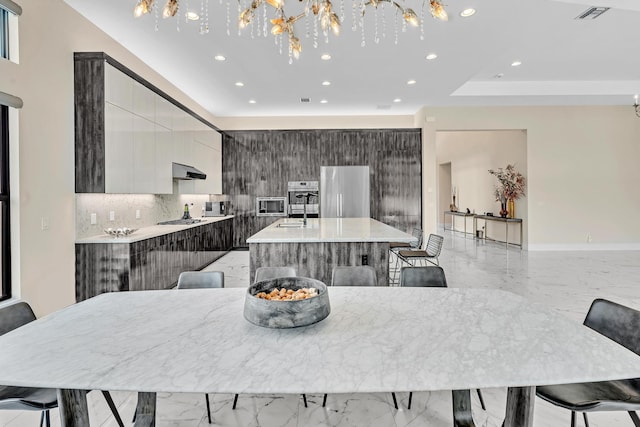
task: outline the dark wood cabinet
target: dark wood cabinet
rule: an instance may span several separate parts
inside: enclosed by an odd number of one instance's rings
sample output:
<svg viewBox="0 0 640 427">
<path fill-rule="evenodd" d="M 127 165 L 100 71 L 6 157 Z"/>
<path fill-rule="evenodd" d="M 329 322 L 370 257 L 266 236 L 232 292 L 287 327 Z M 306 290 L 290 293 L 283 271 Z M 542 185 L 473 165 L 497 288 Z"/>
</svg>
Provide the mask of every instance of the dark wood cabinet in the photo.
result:
<svg viewBox="0 0 640 427">
<path fill-rule="evenodd" d="M 176 285 L 179 274 L 184 271 L 199 270 L 219 258 L 232 248 L 233 238 L 233 222 L 231 218 L 221 221 L 203 224 L 180 231 L 130 243 L 76 243 L 76 301 L 80 301 L 107 292 L 168 289 Z"/>
<path fill-rule="evenodd" d="M 320 180 L 320 166 L 369 166 L 371 175 L 370 189 L 371 217 L 406 232 L 411 232 L 414 227 L 421 227 L 422 217 L 422 138 L 420 129 L 325 129 L 319 130 L 265 130 L 225 131 L 223 135 L 223 192 L 230 195 L 234 216 L 234 247 L 247 247 L 246 239 L 277 219 L 273 217 L 256 217 L 255 198 L 259 196 L 287 196 L 287 181 Z"/>
</svg>

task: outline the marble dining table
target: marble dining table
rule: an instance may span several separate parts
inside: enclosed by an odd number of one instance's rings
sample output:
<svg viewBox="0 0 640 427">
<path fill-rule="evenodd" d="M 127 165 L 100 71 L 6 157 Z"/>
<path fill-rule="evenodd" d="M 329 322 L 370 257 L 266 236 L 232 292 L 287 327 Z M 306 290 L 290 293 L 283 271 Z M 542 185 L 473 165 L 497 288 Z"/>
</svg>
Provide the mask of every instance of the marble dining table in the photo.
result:
<svg viewBox="0 0 640 427">
<path fill-rule="evenodd" d="M 271 329 L 253 325 L 242 317 L 246 289 L 165 290 L 102 294 L 42 318 L 0 337 L 0 385 L 57 388 L 62 426 L 89 426 L 86 390 L 138 391 L 136 426 L 154 426 L 156 392 L 283 394 L 399 392 L 453 390 L 453 418 L 472 426 L 469 389 L 492 387 L 508 387 L 505 427 L 532 426 L 535 386 L 540 385 L 640 377 L 640 359 L 637 355 L 565 316 L 511 293 L 497 290 L 443 288 L 329 287 L 331 312 L 327 318 L 310 326 L 288 329 Z"/>
</svg>

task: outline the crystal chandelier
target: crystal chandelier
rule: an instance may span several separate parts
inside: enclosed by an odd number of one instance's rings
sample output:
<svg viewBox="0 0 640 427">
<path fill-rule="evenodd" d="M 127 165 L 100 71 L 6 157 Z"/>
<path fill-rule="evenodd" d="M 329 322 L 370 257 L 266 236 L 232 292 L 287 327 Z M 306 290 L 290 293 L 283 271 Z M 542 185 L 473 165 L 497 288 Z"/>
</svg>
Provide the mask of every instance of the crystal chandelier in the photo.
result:
<svg viewBox="0 0 640 427">
<path fill-rule="evenodd" d="M 304 5 L 302 12 L 296 15 L 288 15 L 285 11 L 285 0 L 251 0 L 247 8 L 242 6 L 244 0 L 238 0 L 238 25 L 240 30 L 253 25 L 258 20 L 260 15 L 258 9 L 262 8 L 264 33 L 266 37 L 267 19 L 267 9 L 272 10 L 275 16 L 269 20 L 271 27 L 270 33 L 275 36 L 287 37 L 290 62 L 292 57 L 298 59 L 302 49 L 301 41 L 295 34 L 294 23 L 303 18 L 312 20 L 314 27 L 314 47 L 317 47 L 317 25 L 319 24 L 324 38 L 328 43 L 329 31 L 337 36 L 340 32 L 341 26 L 344 21 L 344 0 L 340 0 L 339 15 L 335 10 L 334 5 L 331 0 L 300 0 L 294 3 Z M 373 9 L 376 15 L 376 20 L 374 42 L 379 43 L 377 14 L 380 8 L 383 12 L 387 4 L 395 13 L 396 17 L 400 16 L 402 20 L 402 31 L 406 30 L 406 24 L 416 27 L 421 26 L 421 40 L 424 36 L 424 11 L 427 5 L 432 16 L 437 19 L 444 21 L 448 21 L 448 15 L 440 0 L 422 0 L 421 17 L 411 8 L 405 5 L 405 0 L 353 0 L 352 10 L 353 20 L 352 30 L 356 31 L 359 23 L 362 33 L 362 40 L 361 45 L 365 46 L 364 35 L 364 16 L 367 9 Z M 134 9 L 134 15 L 138 17 L 150 13 L 153 9 L 155 0 L 139 0 Z M 175 16 L 178 12 L 180 0 L 167 0 L 162 12 L 163 19 Z M 394 19 L 395 29 L 395 42 L 398 43 L 398 19 Z M 208 0 L 202 0 L 202 8 L 208 10 Z M 203 26 L 207 30 L 202 32 L 208 32 L 208 22 Z M 260 22 L 256 24 L 260 36 Z M 386 28 L 386 21 L 383 21 L 383 28 Z M 307 38 L 309 33 L 307 21 Z M 227 12 L 230 4 L 227 3 Z M 227 26 L 229 19 L 227 15 Z"/>
</svg>

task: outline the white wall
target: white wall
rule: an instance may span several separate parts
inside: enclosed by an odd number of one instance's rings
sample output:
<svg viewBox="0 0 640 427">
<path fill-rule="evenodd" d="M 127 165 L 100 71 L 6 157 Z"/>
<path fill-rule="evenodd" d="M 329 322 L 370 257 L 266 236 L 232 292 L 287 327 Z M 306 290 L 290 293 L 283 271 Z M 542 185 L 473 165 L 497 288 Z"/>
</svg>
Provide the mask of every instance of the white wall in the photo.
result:
<svg viewBox="0 0 640 427">
<path fill-rule="evenodd" d="M 423 146 L 426 152 L 424 170 L 435 169 L 437 162 L 434 153 L 438 131 L 491 130 L 525 130 L 527 134 L 527 179 L 529 249 L 640 249 L 640 228 L 636 212 L 640 211 L 640 194 L 637 190 L 637 184 L 640 180 L 640 123 L 631 106 L 593 106 L 589 107 L 470 107 L 424 108 L 416 116 L 416 125 L 423 128 Z M 423 175 L 423 210 L 425 229 L 430 232 L 437 229 L 438 216 L 435 192 L 429 190 L 437 187 L 436 175 L 428 172 Z M 587 235 L 591 235 L 591 242 L 587 243 Z"/>
<path fill-rule="evenodd" d="M 37 315 L 43 315 L 75 302 L 75 230 L 73 80 L 73 51 L 104 51 L 205 118 L 215 123 L 214 118 L 154 71 L 60 0 L 21 0 L 23 13 L 19 20 L 19 64 L 0 60 L 0 90 L 21 97 L 25 105 L 19 113 L 19 142 L 11 148 L 18 151 L 19 165 L 11 164 L 19 172 L 19 181 L 12 181 L 12 195 L 19 197 L 14 225 L 18 225 L 16 244 L 11 250 L 15 267 L 13 274 L 15 294 L 32 304 Z M 49 230 L 40 229 L 43 216 L 49 223 Z"/>
<path fill-rule="evenodd" d="M 436 135 L 436 153 L 438 165 L 451 164 L 451 176 L 444 176 L 457 191 L 457 204 L 459 211 L 464 212 L 467 208 L 476 213 L 492 212 L 499 217 L 500 203 L 495 201 L 494 188 L 498 182 L 496 178 L 488 173 L 489 169 L 505 168 L 507 164 L 515 164 L 517 170 L 527 177 L 526 144 L 526 132 L 518 130 L 508 130 L 504 131 L 439 131 Z M 448 210 L 452 199 L 449 192 L 443 195 L 443 177 L 439 175 L 439 222 L 443 222 L 443 211 Z M 523 219 L 524 242 L 526 242 L 526 229 L 528 224 L 527 211 L 527 197 L 516 200 L 516 217 Z M 499 240 L 505 240 L 504 224 L 495 222 L 486 223 L 487 236 Z M 519 243 L 519 228 L 514 223 L 509 230 L 510 242 Z M 458 216 L 455 220 L 455 229 L 464 230 L 464 219 Z M 473 219 L 467 218 L 467 232 L 473 232 Z M 483 220 L 478 226 L 479 228 L 485 225 Z"/>
</svg>

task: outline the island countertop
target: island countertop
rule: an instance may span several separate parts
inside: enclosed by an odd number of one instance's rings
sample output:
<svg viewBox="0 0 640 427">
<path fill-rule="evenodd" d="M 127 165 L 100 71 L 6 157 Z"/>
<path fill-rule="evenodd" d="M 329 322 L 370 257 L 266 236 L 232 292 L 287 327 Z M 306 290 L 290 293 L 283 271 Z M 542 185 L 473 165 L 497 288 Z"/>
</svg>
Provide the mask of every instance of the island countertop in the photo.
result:
<svg viewBox="0 0 640 427">
<path fill-rule="evenodd" d="M 308 218 L 306 227 L 295 227 L 296 223 L 301 225 L 302 219 L 287 219 L 278 220 L 247 239 L 247 243 L 296 243 L 369 242 L 416 242 L 416 238 L 409 234 L 401 231 L 371 218 Z"/>
</svg>

